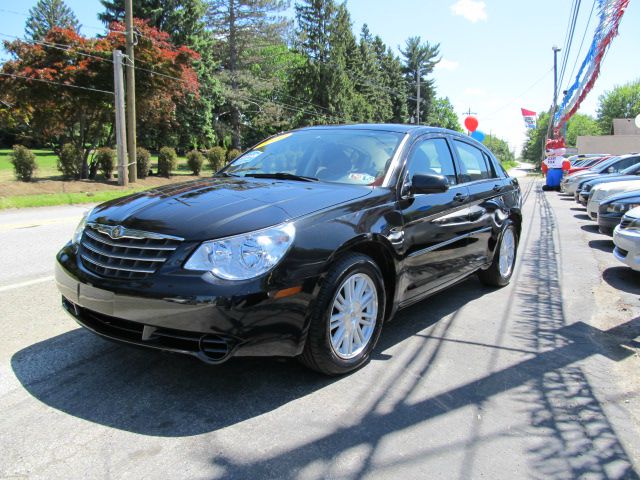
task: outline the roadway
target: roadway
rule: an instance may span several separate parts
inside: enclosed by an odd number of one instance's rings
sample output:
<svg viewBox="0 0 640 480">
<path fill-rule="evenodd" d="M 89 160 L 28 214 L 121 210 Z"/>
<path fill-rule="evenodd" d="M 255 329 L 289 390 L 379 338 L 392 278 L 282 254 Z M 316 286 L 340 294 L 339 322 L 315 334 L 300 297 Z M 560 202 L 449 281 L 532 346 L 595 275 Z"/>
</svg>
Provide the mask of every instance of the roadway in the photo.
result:
<svg viewBox="0 0 640 480">
<path fill-rule="evenodd" d="M 180 356 L 139 350 L 107 342 L 81 329 L 62 310 L 52 276 L 55 253 L 71 235 L 85 207 L 57 207 L 0 213 L 0 308 L 3 328 L 0 350 L 0 478 L 238 478 L 310 479 L 321 478 L 636 478 L 640 462 L 640 404 L 637 373 L 640 362 L 635 338 L 640 332 L 638 277 L 614 261 L 609 238 L 598 234 L 575 203 L 554 192 L 541 193 L 539 180 L 521 177 L 525 201 L 525 224 L 512 285 L 499 290 L 486 289 L 474 277 L 401 313 L 384 329 L 372 363 L 352 375 L 327 379 L 306 370 L 294 360 L 236 359 L 214 368 Z"/>
</svg>

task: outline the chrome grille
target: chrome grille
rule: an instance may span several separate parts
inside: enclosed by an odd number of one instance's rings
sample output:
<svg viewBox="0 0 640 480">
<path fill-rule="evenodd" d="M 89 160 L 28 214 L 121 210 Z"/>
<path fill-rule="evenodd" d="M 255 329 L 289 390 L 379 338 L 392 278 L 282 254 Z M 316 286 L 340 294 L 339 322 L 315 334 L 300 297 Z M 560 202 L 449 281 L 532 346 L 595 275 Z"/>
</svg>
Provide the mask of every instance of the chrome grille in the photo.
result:
<svg viewBox="0 0 640 480">
<path fill-rule="evenodd" d="M 627 228 L 632 222 L 631 218 L 623 217 L 620 224 L 620 228 L 623 229 Z"/>
<path fill-rule="evenodd" d="M 88 224 L 83 233 L 80 245 L 80 257 L 84 266 L 91 271 L 105 277 L 136 279 L 144 278 L 156 272 L 181 243 L 183 239 L 176 237 L 149 232 L 127 229 L 120 226 L 112 226 L 97 224 Z"/>
</svg>

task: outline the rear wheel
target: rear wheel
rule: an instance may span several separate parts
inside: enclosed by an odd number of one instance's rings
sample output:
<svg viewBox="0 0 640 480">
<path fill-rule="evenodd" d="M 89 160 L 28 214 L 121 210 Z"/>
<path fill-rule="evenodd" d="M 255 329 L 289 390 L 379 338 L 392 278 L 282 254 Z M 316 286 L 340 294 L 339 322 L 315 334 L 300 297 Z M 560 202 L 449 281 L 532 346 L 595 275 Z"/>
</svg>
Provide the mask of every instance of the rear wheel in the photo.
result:
<svg viewBox="0 0 640 480">
<path fill-rule="evenodd" d="M 517 235 L 513 224 L 509 224 L 504 230 L 492 262 L 488 269 L 479 271 L 478 275 L 482 283 L 491 286 L 501 287 L 507 285 L 510 281 L 513 272 L 517 251 Z"/>
<path fill-rule="evenodd" d="M 311 323 L 305 348 L 300 358 L 305 365 L 315 370 L 328 375 L 342 374 L 355 370 L 369 361 L 371 352 L 377 342 L 382 326 L 385 307 L 384 285 L 381 273 L 374 261 L 368 256 L 354 253 L 342 257 L 332 266 L 323 283 L 311 316 Z"/>
</svg>

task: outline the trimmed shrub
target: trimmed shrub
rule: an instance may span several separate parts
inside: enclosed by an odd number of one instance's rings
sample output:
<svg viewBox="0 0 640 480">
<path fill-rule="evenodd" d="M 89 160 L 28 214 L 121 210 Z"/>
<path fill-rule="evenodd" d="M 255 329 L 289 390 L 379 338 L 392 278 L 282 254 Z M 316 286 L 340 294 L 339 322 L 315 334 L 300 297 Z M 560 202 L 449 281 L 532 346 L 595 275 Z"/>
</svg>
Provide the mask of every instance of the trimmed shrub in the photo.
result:
<svg viewBox="0 0 640 480">
<path fill-rule="evenodd" d="M 27 148 L 22 145 L 14 145 L 12 153 L 10 155 L 10 160 L 13 165 L 15 173 L 17 179 L 24 182 L 32 181 L 35 170 L 37 170 L 37 165 L 34 154 Z"/>
<path fill-rule="evenodd" d="M 206 152 L 208 162 L 212 170 L 215 172 L 219 170 L 224 166 L 226 158 L 226 153 L 224 148 L 219 146 L 215 146 Z"/>
<path fill-rule="evenodd" d="M 171 178 L 171 172 L 176 169 L 178 160 L 177 155 L 174 149 L 170 147 L 162 147 L 159 152 L 158 157 L 158 175 L 163 176 L 167 178 Z"/>
<path fill-rule="evenodd" d="M 57 168 L 63 175 L 65 179 L 79 179 L 81 175 L 83 161 L 82 152 L 73 145 L 71 144 L 64 144 L 62 147 L 58 156 Z"/>
<path fill-rule="evenodd" d="M 203 154 L 197 150 L 191 150 L 187 155 L 187 164 L 189 168 L 195 176 L 199 176 L 201 171 L 204 160 Z"/>
<path fill-rule="evenodd" d="M 227 162 L 230 162 L 240 155 L 242 153 L 240 150 L 236 149 L 230 149 L 227 153 L 226 158 Z"/>
<path fill-rule="evenodd" d="M 104 176 L 108 180 L 112 178 L 114 169 L 116 164 L 116 154 L 115 150 L 107 147 L 103 147 L 98 149 L 95 155 L 94 159 L 100 171 Z"/>
<path fill-rule="evenodd" d="M 150 170 L 151 160 L 149 151 L 142 147 L 137 147 L 136 151 L 137 173 L 137 177 L 141 179 L 147 178 Z"/>
</svg>

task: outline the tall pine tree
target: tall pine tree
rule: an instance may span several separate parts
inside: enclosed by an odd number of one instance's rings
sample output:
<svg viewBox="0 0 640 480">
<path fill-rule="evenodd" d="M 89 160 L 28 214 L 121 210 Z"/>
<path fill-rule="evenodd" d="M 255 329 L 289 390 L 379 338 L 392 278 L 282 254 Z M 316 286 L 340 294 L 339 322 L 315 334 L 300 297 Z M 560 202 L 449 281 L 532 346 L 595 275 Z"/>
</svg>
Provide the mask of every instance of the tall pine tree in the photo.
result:
<svg viewBox="0 0 640 480">
<path fill-rule="evenodd" d="M 53 27 L 70 28 L 78 32 L 79 28 L 79 23 L 73 11 L 65 4 L 63 0 L 39 0 L 37 4 L 29 10 L 29 15 L 27 19 L 25 29 L 26 37 L 33 40 L 42 40 Z"/>
<path fill-rule="evenodd" d="M 405 48 L 400 50 L 404 61 L 404 71 L 406 80 L 409 85 L 410 96 L 408 109 L 411 113 L 412 117 L 417 117 L 417 85 L 420 81 L 420 118 L 421 122 L 426 121 L 432 108 L 435 97 L 435 91 L 434 80 L 427 77 L 433 73 L 434 66 L 439 62 L 439 44 L 432 45 L 428 42 L 422 42 L 419 36 L 407 38 L 405 44 Z"/>
</svg>

